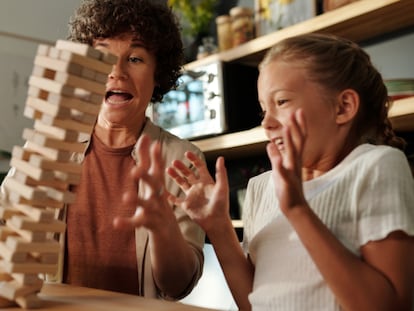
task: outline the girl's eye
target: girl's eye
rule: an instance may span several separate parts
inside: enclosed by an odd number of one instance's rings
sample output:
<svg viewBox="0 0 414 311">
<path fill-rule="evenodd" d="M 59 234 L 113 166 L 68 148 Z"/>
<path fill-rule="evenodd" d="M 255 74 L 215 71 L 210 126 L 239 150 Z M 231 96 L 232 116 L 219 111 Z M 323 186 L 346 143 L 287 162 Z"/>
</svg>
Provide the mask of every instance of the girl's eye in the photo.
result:
<svg viewBox="0 0 414 311">
<path fill-rule="evenodd" d="M 285 99 L 278 99 L 277 101 L 277 105 L 280 106 L 286 103 L 287 102 L 289 101 Z"/>
<path fill-rule="evenodd" d="M 135 63 L 142 62 L 142 59 L 138 57 L 129 57 L 128 61 L 132 63 Z"/>
<path fill-rule="evenodd" d="M 266 113 L 266 111 L 261 111 L 259 114 L 262 119 L 265 117 Z"/>
</svg>

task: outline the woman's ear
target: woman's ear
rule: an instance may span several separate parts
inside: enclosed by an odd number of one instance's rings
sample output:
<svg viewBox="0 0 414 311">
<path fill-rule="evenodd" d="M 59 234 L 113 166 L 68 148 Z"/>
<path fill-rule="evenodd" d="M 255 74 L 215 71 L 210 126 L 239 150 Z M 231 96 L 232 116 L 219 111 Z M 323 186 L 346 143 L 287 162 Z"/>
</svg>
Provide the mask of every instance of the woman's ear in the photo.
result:
<svg viewBox="0 0 414 311">
<path fill-rule="evenodd" d="M 359 110 L 360 100 L 359 94 L 355 90 L 351 89 L 347 89 L 343 91 L 338 95 L 338 101 L 336 115 L 336 122 L 338 125 L 347 123 L 353 120 L 357 114 L 358 110 Z"/>
</svg>

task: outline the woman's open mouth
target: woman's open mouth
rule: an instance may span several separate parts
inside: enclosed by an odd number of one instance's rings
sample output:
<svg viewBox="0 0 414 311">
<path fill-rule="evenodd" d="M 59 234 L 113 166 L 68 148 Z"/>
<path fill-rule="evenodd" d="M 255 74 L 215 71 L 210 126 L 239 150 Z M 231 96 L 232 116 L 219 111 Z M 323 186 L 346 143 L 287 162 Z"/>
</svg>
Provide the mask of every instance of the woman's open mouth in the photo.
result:
<svg viewBox="0 0 414 311">
<path fill-rule="evenodd" d="M 111 90 L 105 93 L 105 101 L 109 104 L 113 105 L 117 105 L 124 104 L 130 101 L 133 97 L 133 95 L 127 92 L 125 92 L 121 90 Z"/>
</svg>

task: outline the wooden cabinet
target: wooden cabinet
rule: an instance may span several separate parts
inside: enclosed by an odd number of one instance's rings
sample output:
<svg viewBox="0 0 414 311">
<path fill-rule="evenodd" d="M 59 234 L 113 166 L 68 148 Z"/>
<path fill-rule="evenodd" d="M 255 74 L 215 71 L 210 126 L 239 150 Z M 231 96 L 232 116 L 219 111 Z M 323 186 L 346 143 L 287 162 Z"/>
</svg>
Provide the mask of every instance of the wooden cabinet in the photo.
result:
<svg viewBox="0 0 414 311">
<path fill-rule="evenodd" d="M 185 69 L 192 69 L 204 64 L 217 60 L 228 62 L 236 62 L 256 66 L 269 48 L 282 39 L 296 35 L 312 32 L 331 33 L 345 37 L 358 42 L 376 37 L 409 27 L 414 25 L 414 0 L 360 0 L 355 2 L 278 31 L 257 38 L 235 48 L 186 64 Z M 195 141 L 194 142 L 206 155 L 207 159 L 215 158 L 219 154 L 231 157 L 241 154 L 247 155 L 262 152 L 267 140 L 262 129 L 258 127 L 253 129 Z M 392 123 L 397 131 L 414 131 L 414 97 L 395 101 L 389 113 Z"/>
</svg>

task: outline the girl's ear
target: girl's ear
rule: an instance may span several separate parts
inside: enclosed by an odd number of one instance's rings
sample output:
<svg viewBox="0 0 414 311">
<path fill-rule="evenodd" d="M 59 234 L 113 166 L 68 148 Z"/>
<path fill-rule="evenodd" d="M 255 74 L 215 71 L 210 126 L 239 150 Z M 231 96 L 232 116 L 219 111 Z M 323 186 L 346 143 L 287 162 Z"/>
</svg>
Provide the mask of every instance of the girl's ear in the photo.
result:
<svg viewBox="0 0 414 311">
<path fill-rule="evenodd" d="M 347 123 L 353 120 L 357 114 L 359 108 L 360 102 L 359 94 L 355 90 L 351 89 L 347 89 L 343 91 L 338 95 L 338 101 L 336 113 L 336 122 L 338 125 Z"/>
</svg>

